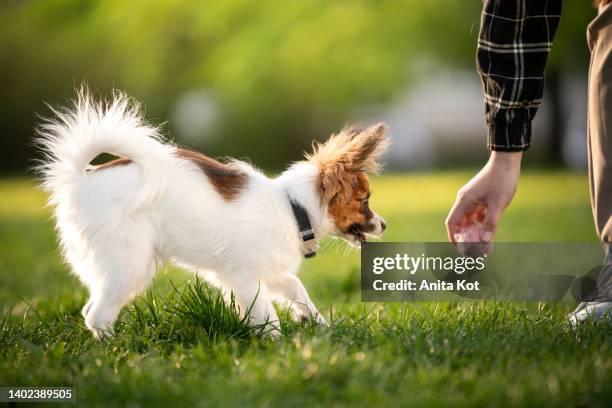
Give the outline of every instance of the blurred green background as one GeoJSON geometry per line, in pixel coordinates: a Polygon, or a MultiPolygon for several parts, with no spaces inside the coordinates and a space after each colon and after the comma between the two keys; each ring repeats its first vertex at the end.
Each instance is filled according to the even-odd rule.
{"type": "MultiPolygon", "coordinates": [[[[178,142],[198,148],[212,155],[246,156],[263,168],[278,169],[301,155],[314,139],[322,139],[348,122],[388,121],[396,148],[387,158],[392,169],[425,168],[480,162],[486,154],[481,87],[473,64],[482,2],[449,0],[330,1],[230,0],[201,3],[183,0],[94,1],[90,0],[3,0],[0,4],[0,143],[2,172],[22,173],[37,155],[31,143],[38,116],[51,114],[45,104],[66,105],[78,86],[85,80],[100,96],[108,95],[113,88],[121,89],[145,103],[147,118],[156,123],[167,121],[167,134],[178,142]]],[[[541,162],[584,168],[584,140],[585,82],[588,59],[584,28],[595,13],[588,0],[566,1],[558,37],[551,58],[545,103],[536,125],[533,163],[541,162]]]]}

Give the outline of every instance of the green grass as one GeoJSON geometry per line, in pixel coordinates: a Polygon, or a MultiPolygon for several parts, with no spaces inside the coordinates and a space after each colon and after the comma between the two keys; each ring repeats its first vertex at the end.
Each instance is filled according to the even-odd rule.
{"type": "MultiPolygon", "coordinates": [[[[606,406],[612,398],[612,328],[608,325],[589,324],[573,332],[564,321],[573,304],[477,303],[362,304],[359,298],[359,255],[334,244],[326,245],[316,258],[305,262],[300,275],[312,298],[332,323],[330,328],[292,322],[282,313],[283,335],[276,343],[261,337],[221,301],[216,293],[173,266],[160,270],[151,290],[122,312],[113,338],[97,343],[84,327],[80,312],[87,294],[58,257],[50,212],[41,208],[46,198],[27,180],[0,181],[0,385],[60,385],[76,387],[79,401],[85,405],[138,406],[171,404],[175,406],[292,405],[489,405],[606,406]]],[[[539,171],[524,174],[516,199],[500,224],[498,238],[503,241],[595,241],[585,174],[539,171]]],[[[373,180],[372,206],[388,220],[387,241],[442,241],[445,236],[443,221],[457,188],[470,177],[467,172],[408,175],[390,175],[373,180]]]]}

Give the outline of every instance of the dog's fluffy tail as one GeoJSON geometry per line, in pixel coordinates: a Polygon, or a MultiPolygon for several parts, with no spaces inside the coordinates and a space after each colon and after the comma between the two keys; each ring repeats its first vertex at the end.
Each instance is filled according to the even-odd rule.
{"type": "Polygon", "coordinates": [[[85,174],[91,160],[103,152],[126,158],[139,165],[145,179],[139,199],[133,204],[138,207],[155,199],[165,186],[170,156],[171,145],[164,143],[159,127],[150,126],[145,122],[139,105],[122,92],[115,92],[111,101],[105,102],[98,102],[93,99],[86,87],[82,87],[72,107],[61,109],[52,109],[57,118],[46,120],[38,129],[37,143],[42,149],[44,157],[36,168],[42,176],[42,188],[51,193],[50,204],[58,205],[62,197],[72,189],[85,174]]]}

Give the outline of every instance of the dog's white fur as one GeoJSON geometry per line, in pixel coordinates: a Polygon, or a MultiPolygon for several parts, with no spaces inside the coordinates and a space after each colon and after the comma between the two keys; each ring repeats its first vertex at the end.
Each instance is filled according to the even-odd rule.
{"type": "MultiPolygon", "coordinates": [[[[39,141],[46,155],[40,167],[43,175],[43,188],[50,193],[50,203],[54,208],[64,256],[91,295],[83,310],[86,325],[98,337],[110,331],[120,309],[152,281],[157,263],[169,260],[188,268],[219,285],[227,293],[232,292],[243,311],[252,304],[251,317],[253,324],[270,324],[269,331],[274,337],[279,334],[278,318],[272,299],[289,300],[298,318],[313,316],[321,323],[325,323],[296,274],[303,258],[302,244],[288,196],[307,209],[317,239],[332,235],[341,236],[320,196],[318,165],[307,161],[296,163],[278,177],[271,180],[247,163],[235,162],[248,177],[248,183],[234,200],[225,200],[196,166],[174,154],[175,147],[162,139],[159,129],[145,124],[137,104],[118,93],[109,104],[95,103],[86,91],[81,91],[73,109],[55,111],[57,118],[41,125],[39,141]],[[85,173],[90,161],[103,152],[127,158],[133,163],[85,173]]],[[[377,228],[373,235],[382,233],[382,219],[376,215],[377,228]]]]}

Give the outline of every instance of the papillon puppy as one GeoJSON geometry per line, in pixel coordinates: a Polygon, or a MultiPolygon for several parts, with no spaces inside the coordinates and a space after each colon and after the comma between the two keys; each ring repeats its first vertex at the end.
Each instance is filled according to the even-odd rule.
{"type": "Polygon", "coordinates": [[[346,128],[323,143],[313,145],[313,151],[275,178],[269,178],[248,163],[236,160],[219,161],[195,151],[178,147],[164,140],[159,129],[146,123],[139,105],[123,94],[117,92],[110,102],[96,102],[86,90],[81,90],[72,108],[54,110],[56,117],[40,125],[38,141],[44,153],[40,167],[43,189],[50,194],[49,204],[53,207],[63,255],[91,295],[82,311],[86,325],[97,338],[110,333],[121,308],[148,286],[153,280],[157,265],[169,261],[188,269],[219,287],[226,296],[232,293],[242,313],[249,310],[251,324],[260,325],[272,336],[279,336],[280,329],[273,301],[287,301],[297,319],[313,318],[326,324],[297,275],[302,259],[314,255],[318,241],[329,236],[341,237],[358,248],[368,235],[380,236],[386,227],[385,221],[369,207],[370,192],[367,174],[380,171],[378,160],[388,145],[385,124],[378,124],[366,129],[346,128]],[[89,163],[103,152],[120,158],[94,167],[89,163]]]}

